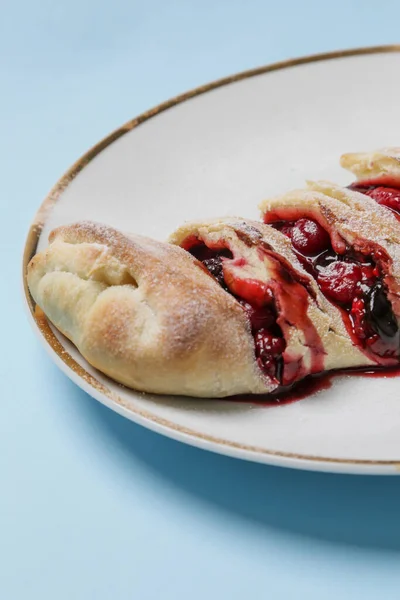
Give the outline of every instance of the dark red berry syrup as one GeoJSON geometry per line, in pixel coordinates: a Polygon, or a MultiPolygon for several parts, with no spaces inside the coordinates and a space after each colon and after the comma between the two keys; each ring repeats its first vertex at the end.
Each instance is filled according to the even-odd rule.
{"type": "MultiPolygon", "coordinates": [[[[354,343],[381,366],[392,366],[399,363],[400,349],[400,340],[398,324],[387,296],[387,290],[384,281],[384,267],[389,260],[384,250],[376,245],[360,242],[352,248],[344,246],[344,252],[339,253],[334,250],[328,232],[315,220],[308,218],[301,218],[294,221],[274,220],[274,213],[268,213],[265,218],[270,224],[290,238],[294,251],[306,270],[315,278],[322,293],[335,305],[340,309],[345,325],[354,343]]],[[[282,218],[281,210],[278,219],[282,218]]]]}
{"type": "Polygon", "coordinates": [[[271,280],[267,284],[257,279],[233,277],[232,271],[224,267],[230,262],[238,266],[246,264],[245,259],[240,257],[235,258],[230,250],[222,246],[210,247],[196,237],[191,236],[185,239],[182,246],[197,258],[222,287],[236,298],[242,307],[248,318],[254,340],[256,360],[263,373],[278,384],[280,389],[285,389],[309,373],[317,373],[323,371],[324,359],[324,349],[318,333],[308,315],[309,293],[306,288],[308,279],[301,281],[289,263],[284,265],[284,258],[279,256],[257,236],[261,237],[255,227],[252,236],[243,237],[243,232],[239,232],[246,243],[257,246],[257,252],[261,262],[268,255],[270,268],[272,272],[271,280]],[[311,364],[306,371],[301,357],[292,355],[287,351],[285,339],[280,324],[286,318],[303,332],[306,345],[310,348],[311,364]]]}
{"type": "Polygon", "coordinates": [[[338,254],[333,250],[329,234],[318,222],[307,218],[302,218],[295,221],[278,221],[271,224],[290,238],[296,254],[307,271],[313,275],[325,296],[340,309],[347,328],[354,342],[368,354],[373,354],[378,367],[323,372],[324,351],[319,335],[307,315],[309,292],[306,281],[301,281],[292,267],[265,245],[259,244],[257,248],[261,259],[266,252],[275,266],[274,285],[266,285],[258,280],[234,279],[224,273],[224,262],[233,260],[238,264],[245,259],[234,258],[232,252],[224,246],[210,248],[195,236],[190,236],[181,245],[198,259],[224,289],[235,296],[247,314],[254,339],[256,359],[263,372],[279,384],[276,393],[261,395],[243,395],[227,398],[234,401],[248,402],[269,406],[285,405],[303,399],[320,391],[331,387],[333,378],[343,374],[367,377],[393,377],[400,374],[399,359],[399,333],[397,322],[387,297],[382,271],[379,262],[383,255],[378,252],[366,254],[348,248],[344,254],[338,254]],[[313,349],[311,374],[303,373],[301,362],[285,354],[286,344],[278,319],[276,299],[279,295],[279,313],[290,314],[293,322],[302,329],[308,344],[313,349]]]}

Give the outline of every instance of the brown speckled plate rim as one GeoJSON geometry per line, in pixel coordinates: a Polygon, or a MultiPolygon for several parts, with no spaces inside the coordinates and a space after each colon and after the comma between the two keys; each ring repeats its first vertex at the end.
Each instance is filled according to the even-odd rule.
{"type": "Polygon", "coordinates": [[[323,457],[270,450],[263,448],[235,442],[204,434],[159,417],[148,411],[127,404],[125,400],[98,380],[81,366],[66,350],[53,332],[43,313],[35,304],[28,290],[26,275],[27,265],[35,253],[43,227],[53,207],[63,192],[78,174],[101,152],[115,141],[144,122],[168,109],[209,91],[249,78],[275,71],[309,63],[363,55],[400,52],[400,45],[385,45],[336,51],[307,56],[278,62],[243,72],[209,83],[180,95],[153,108],[126,123],[99,142],[76,161],[54,186],[41,205],[28,232],[23,255],[23,277],[24,295],[32,317],[40,335],[45,339],[50,355],[52,350],[57,356],[71,371],[71,378],[84,389],[89,385],[92,395],[109,407],[114,409],[124,416],[141,424],[175,439],[197,446],[239,458],[301,468],[328,470],[340,471],[340,466],[358,465],[358,472],[368,472],[368,467],[379,466],[393,467],[393,472],[400,472],[400,460],[372,460],[323,457]],[[109,403],[104,402],[102,395],[106,396],[109,403]],[[88,385],[81,386],[82,380],[88,385]]]}

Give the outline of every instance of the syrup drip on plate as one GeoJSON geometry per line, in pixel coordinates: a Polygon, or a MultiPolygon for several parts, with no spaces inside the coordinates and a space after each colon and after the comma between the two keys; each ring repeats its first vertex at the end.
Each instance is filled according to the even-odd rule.
{"type": "Polygon", "coordinates": [[[244,402],[269,407],[274,407],[287,405],[310,397],[324,390],[331,389],[334,378],[344,376],[350,376],[372,378],[394,378],[400,376],[400,366],[387,368],[375,367],[347,369],[343,369],[309,376],[298,383],[285,390],[281,388],[277,393],[261,395],[244,394],[227,398],[225,399],[236,402],[244,402]]]}

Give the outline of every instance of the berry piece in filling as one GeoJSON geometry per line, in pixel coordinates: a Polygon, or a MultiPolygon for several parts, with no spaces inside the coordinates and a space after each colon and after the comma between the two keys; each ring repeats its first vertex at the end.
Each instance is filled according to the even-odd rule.
{"type": "Polygon", "coordinates": [[[388,208],[400,219],[400,189],[390,187],[373,185],[364,185],[361,183],[356,183],[349,186],[349,189],[362,193],[372,198],[379,204],[388,208]]]}
{"type": "MultiPolygon", "coordinates": [[[[257,362],[262,371],[269,377],[282,385],[284,374],[284,365],[283,354],[286,348],[286,343],[281,330],[277,323],[277,314],[273,294],[270,288],[256,280],[234,280],[230,274],[225,281],[224,268],[224,262],[228,260],[234,260],[231,252],[226,249],[210,249],[204,243],[194,239],[194,244],[190,246],[190,241],[182,244],[191,254],[197,258],[225,290],[233,294],[239,302],[248,318],[255,344],[255,353],[257,362]]],[[[239,264],[240,260],[236,259],[235,264],[239,264]]]]}
{"type": "Polygon", "coordinates": [[[262,370],[267,373],[270,377],[275,377],[280,381],[282,381],[283,369],[283,362],[282,355],[286,346],[284,339],[278,335],[275,335],[269,330],[262,328],[257,331],[254,336],[257,361],[262,370]]]}
{"type": "Polygon", "coordinates": [[[221,285],[225,285],[223,273],[222,258],[219,256],[215,256],[217,257],[207,259],[202,262],[207,269],[217,280],[221,285]]]}
{"type": "Polygon", "coordinates": [[[351,249],[339,255],[333,249],[327,232],[315,222],[316,227],[311,226],[312,219],[300,219],[294,222],[277,221],[273,226],[290,237],[296,254],[306,270],[314,276],[323,294],[340,308],[347,328],[354,342],[365,350],[374,354],[379,359],[388,359],[392,363],[399,360],[400,352],[400,338],[398,324],[387,296],[387,292],[379,264],[375,262],[374,257],[379,258],[378,248],[373,254],[364,255],[351,249]],[[320,235],[321,228],[325,235],[320,235]],[[321,252],[317,253],[318,248],[321,252]]]}
{"type": "MultiPolygon", "coordinates": [[[[240,268],[248,265],[248,260],[240,256],[234,256],[219,242],[211,242],[209,247],[195,236],[189,236],[180,244],[202,263],[226,291],[236,298],[242,307],[248,319],[254,341],[255,358],[260,369],[270,378],[282,386],[288,386],[307,375],[323,371],[325,353],[319,333],[308,313],[310,297],[314,297],[308,286],[310,278],[297,272],[280,253],[276,253],[274,249],[258,235],[251,238],[251,244],[254,248],[254,256],[260,261],[260,265],[268,264],[268,275],[265,281],[261,278],[248,276],[249,270],[241,275],[240,268]],[[293,346],[286,344],[286,331],[290,340],[292,327],[300,332],[305,344],[300,348],[296,341],[293,346]]],[[[247,239],[237,236],[248,246],[247,239]]],[[[323,231],[326,246],[327,234],[323,231]]],[[[314,251],[317,246],[314,239],[314,251]]],[[[318,229],[312,226],[312,231],[318,229]]]]}
{"type": "Polygon", "coordinates": [[[224,249],[215,250],[208,248],[205,244],[199,243],[197,239],[195,245],[189,248],[190,253],[201,262],[207,270],[218,282],[226,291],[228,289],[224,280],[223,267],[223,260],[227,258],[234,258],[230,250],[224,249]]]}
{"type": "Polygon", "coordinates": [[[310,256],[319,254],[330,247],[330,239],[328,234],[323,227],[313,220],[305,218],[302,218],[295,222],[291,230],[290,235],[293,246],[297,251],[307,256],[310,256]]]}
{"type": "Polygon", "coordinates": [[[358,283],[361,281],[361,267],[354,263],[337,260],[328,264],[325,268],[321,268],[317,275],[317,281],[322,292],[332,300],[341,304],[350,304],[355,296],[358,283]]]}
{"type": "Polygon", "coordinates": [[[396,335],[398,327],[396,320],[394,317],[390,303],[386,296],[384,288],[382,283],[377,283],[371,290],[368,296],[366,309],[368,313],[370,320],[374,324],[374,328],[382,337],[385,336],[390,338],[396,335]]]}
{"type": "Polygon", "coordinates": [[[274,324],[276,320],[276,316],[273,310],[269,310],[265,307],[261,308],[258,308],[245,301],[240,299],[239,301],[246,313],[249,319],[252,329],[256,331],[260,329],[264,329],[270,327],[274,324]]]}

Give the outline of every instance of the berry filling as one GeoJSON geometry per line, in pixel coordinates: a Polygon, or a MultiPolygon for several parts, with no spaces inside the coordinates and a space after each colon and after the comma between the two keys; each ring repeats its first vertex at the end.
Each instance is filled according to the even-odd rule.
{"type": "Polygon", "coordinates": [[[239,301],[249,320],[255,345],[256,360],[261,369],[267,376],[281,384],[283,379],[283,368],[284,364],[282,356],[285,350],[286,346],[282,331],[277,323],[277,314],[273,295],[271,290],[256,280],[241,280],[228,274],[225,280],[224,269],[224,261],[233,259],[233,255],[228,249],[213,249],[196,239],[195,245],[191,246],[186,239],[183,245],[194,257],[198,259],[223,288],[233,294],[239,301]]]}
{"type": "Polygon", "coordinates": [[[292,244],[297,251],[306,255],[307,256],[311,256],[319,254],[325,250],[330,245],[330,239],[328,233],[316,222],[306,218],[302,218],[295,222],[291,229],[286,232],[291,236],[292,244]]]}
{"type": "Polygon", "coordinates": [[[296,380],[308,374],[322,371],[324,353],[321,340],[307,313],[309,300],[308,281],[305,277],[303,281],[296,280],[296,273],[289,264],[283,264],[286,260],[274,253],[271,248],[255,237],[252,245],[257,245],[257,257],[263,262],[268,255],[268,262],[271,273],[271,279],[267,284],[255,278],[237,277],[237,267],[245,266],[248,262],[243,258],[235,258],[229,250],[220,246],[211,248],[194,236],[184,240],[182,246],[197,258],[222,287],[236,298],[246,313],[254,340],[256,360],[262,372],[281,386],[290,385],[296,380]],[[305,369],[302,357],[289,351],[285,340],[284,331],[293,324],[303,332],[305,345],[310,353],[310,366],[305,369]]]}
{"type": "Polygon", "coordinates": [[[398,188],[381,185],[368,185],[369,182],[357,182],[347,187],[352,190],[362,193],[374,199],[377,203],[390,209],[395,215],[398,220],[400,220],[400,189],[398,188]]]}
{"type": "Polygon", "coordinates": [[[295,252],[303,266],[316,280],[322,293],[341,310],[347,328],[354,342],[365,351],[374,355],[375,359],[382,364],[392,364],[399,359],[399,345],[400,341],[398,324],[387,296],[381,264],[383,257],[382,251],[378,249],[374,250],[364,248],[366,253],[347,247],[344,253],[337,253],[333,248],[327,231],[317,222],[308,218],[302,218],[296,221],[280,221],[271,224],[290,238],[295,252]]]}

